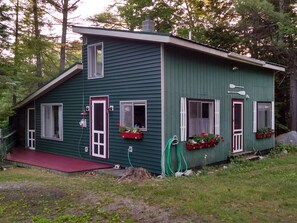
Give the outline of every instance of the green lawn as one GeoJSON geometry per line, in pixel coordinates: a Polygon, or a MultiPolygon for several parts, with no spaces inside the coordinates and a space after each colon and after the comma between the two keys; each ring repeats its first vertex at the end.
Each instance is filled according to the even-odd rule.
{"type": "Polygon", "coordinates": [[[143,182],[137,182],[118,183],[113,177],[102,175],[83,175],[70,177],[62,176],[38,169],[14,168],[0,172],[0,222],[297,222],[297,153],[279,156],[254,162],[241,164],[233,163],[229,165],[227,169],[220,168],[216,174],[201,174],[197,176],[175,178],[171,177],[161,180],[156,178],[143,182]]]}

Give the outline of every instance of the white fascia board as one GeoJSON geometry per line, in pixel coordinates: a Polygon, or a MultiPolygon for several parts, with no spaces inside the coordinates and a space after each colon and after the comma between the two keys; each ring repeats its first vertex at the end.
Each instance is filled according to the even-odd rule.
{"type": "Polygon", "coordinates": [[[105,30],[92,28],[82,27],[77,27],[73,26],[73,32],[80,33],[80,34],[97,35],[115,37],[130,39],[147,41],[171,44],[191,49],[212,55],[224,58],[229,60],[236,61],[257,66],[279,71],[285,71],[284,67],[268,64],[264,61],[259,60],[252,58],[247,57],[239,54],[221,51],[213,48],[201,45],[197,43],[188,41],[171,36],[162,35],[137,32],[132,32],[112,30],[105,30]]]}
{"type": "Polygon", "coordinates": [[[77,64],[72,67],[42,87],[37,90],[15,106],[14,108],[17,109],[25,105],[31,101],[40,97],[48,92],[54,88],[67,80],[72,77],[76,74],[83,70],[83,65],[81,64],[77,64]]]}
{"type": "Polygon", "coordinates": [[[178,45],[179,46],[188,48],[202,52],[213,55],[221,57],[227,58],[227,53],[222,51],[217,50],[209,47],[205,46],[192,42],[187,41],[173,37],[170,37],[170,43],[174,45],[178,45]]]}
{"type": "Polygon", "coordinates": [[[240,62],[270,69],[280,71],[285,71],[285,68],[280,66],[269,64],[264,61],[259,60],[252,58],[247,57],[239,54],[221,51],[205,46],[179,39],[172,37],[170,37],[170,43],[176,45],[188,48],[202,52],[212,55],[224,58],[229,60],[236,61],[240,62]]]}
{"type": "Polygon", "coordinates": [[[78,33],[82,34],[97,35],[103,36],[116,37],[130,39],[147,41],[154,42],[164,43],[168,43],[169,41],[169,36],[165,36],[154,34],[145,33],[129,32],[125,31],[109,30],[96,29],[80,27],[73,27],[72,31],[78,33]]]}
{"type": "Polygon", "coordinates": [[[261,66],[265,65],[266,63],[263,61],[252,58],[242,55],[236,53],[230,52],[229,54],[228,52],[228,57],[234,58],[240,60],[238,61],[248,62],[252,64],[253,64],[261,66]]]}
{"type": "Polygon", "coordinates": [[[262,66],[269,69],[273,69],[273,70],[285,72],[285,67],[278,66],[271,64],[267,63],[264,65],[262,66]]]}

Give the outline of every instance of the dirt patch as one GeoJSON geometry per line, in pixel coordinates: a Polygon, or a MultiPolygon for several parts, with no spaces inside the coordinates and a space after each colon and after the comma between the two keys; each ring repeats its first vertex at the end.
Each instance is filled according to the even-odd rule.
{"type": "MultiPolygon", "coordinates": [[[[166,223],[173,222],[190,222],[194,220],[187,217],[177,218],[171,209],[162,208],[157,205],[150,205],[140,199],[136,200],[124,195],[120,195],[106,192],[90,191],[71,185],[68,187],[52,185],[43,185],[42,183],[22,182],[6,182],[0,184],[0,216],[1,222],[32,222],[32,216],[44,216],[50,220],[56,219],[62,216],[70,215],[71,216],[86,217],[87,222],[108,222],[113,218],[118,216],[120,220],[114,222],[122,222],[123,219],[129,219],[133,222],[149,222],[147,223],[162,222],[166,223]],[[1,208],[6,211],[1,214],[1,208]]],[[[88,174],[88,177],[100,177],[96,175],[88,174]]],[[[196,218],[195,222],[199,222],[196,218]]]]}

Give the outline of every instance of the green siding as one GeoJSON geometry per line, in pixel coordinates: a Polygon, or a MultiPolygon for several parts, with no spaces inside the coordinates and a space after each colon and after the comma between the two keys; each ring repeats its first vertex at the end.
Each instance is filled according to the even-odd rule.
{"type": "Polygon", "coordinates": [[[171,46],[166,46],[165,50],[165,127],[166,131],[165,136],[165,141],[174,135],[180,136],[180,97],[203,99],[220,99],[220,133],[225,137],[225,142],[213,148],[188,151],[185,148],[185,143],[180,144],[187,161],[191,167],[201,165],[205,162],[204,158],[207,154],[206,163],[212,163],[226,160],[231,151],[231,129],[232,125],[231,120],[231,114],[232,99],[244,99],[244,150],[247,151],[255,149],[260,150],[271,148],[274,146],[274,138],[268,139],[256,140],[253,131],[253,101],[270,101],[274,100],[274,81],[272,72],[261,68],[240,63],[233,62],[212,56],[183,49],[171,46]],[[250,98],[246,99],[242,96],[235,94],[228,94],[229,86],[230,83],[244,86],[246,91],[250,98]],[[232,65],[236,65],[239,69],[234,71],[232,69],[232,65]]]}
{"type": "Polygon", "coordinates": [[[88,44],[104,42],[104,78],[87,80],[87,45],[83,45],[83,64],[84,68],[83,72],[72,78],[40,98],[36,101],[37,129],[37,150],[40,150],[89,160],[113,164],[120,164],[124,166],[129,166],[127,155],[128,146],[133,146],[133,153],[129,154],[134,167],[143,167],[153,172],[160,173],[161,147],[161,84],[160,45],[138,41],[121,40],[116,38],[104,38],[92,36],[88,36],[88,44]],[[114,111],[109,113],[109,159],[94,158],[84,151],[85,145],[90,148],[89,137],[89,117],[87,117],[87,128],[83,130],[79,127],[79,122],[82,118],[80,114],[83,105],[85,106],[89,105],[89,100],[91,96],[109,96],[109,105],[114,105],[114,111]],[[126,100],[147,100],[147,131],[145,132],[142,140],[134,140],[122,139],[119,134],[117,124],[120,120],[120,115],[119,111],[120,101],[126,100]],[[40,103],[63,103],[63,113],[64,141],[59,141],[49,140],[40,138],[40,103]]]}

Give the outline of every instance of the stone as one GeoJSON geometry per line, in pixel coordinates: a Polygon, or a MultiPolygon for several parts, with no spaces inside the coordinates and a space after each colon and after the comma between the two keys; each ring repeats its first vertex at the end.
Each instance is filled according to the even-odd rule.
{"type": "Polygon", "coordinates": [[[281,143],[286,144],[297,145],[297,132],[295,131],[290,131],[292,132],[285,133],[278,136],[277,136],[275,140],[276,144],[276,145],[283,144],[281,143]]]}

